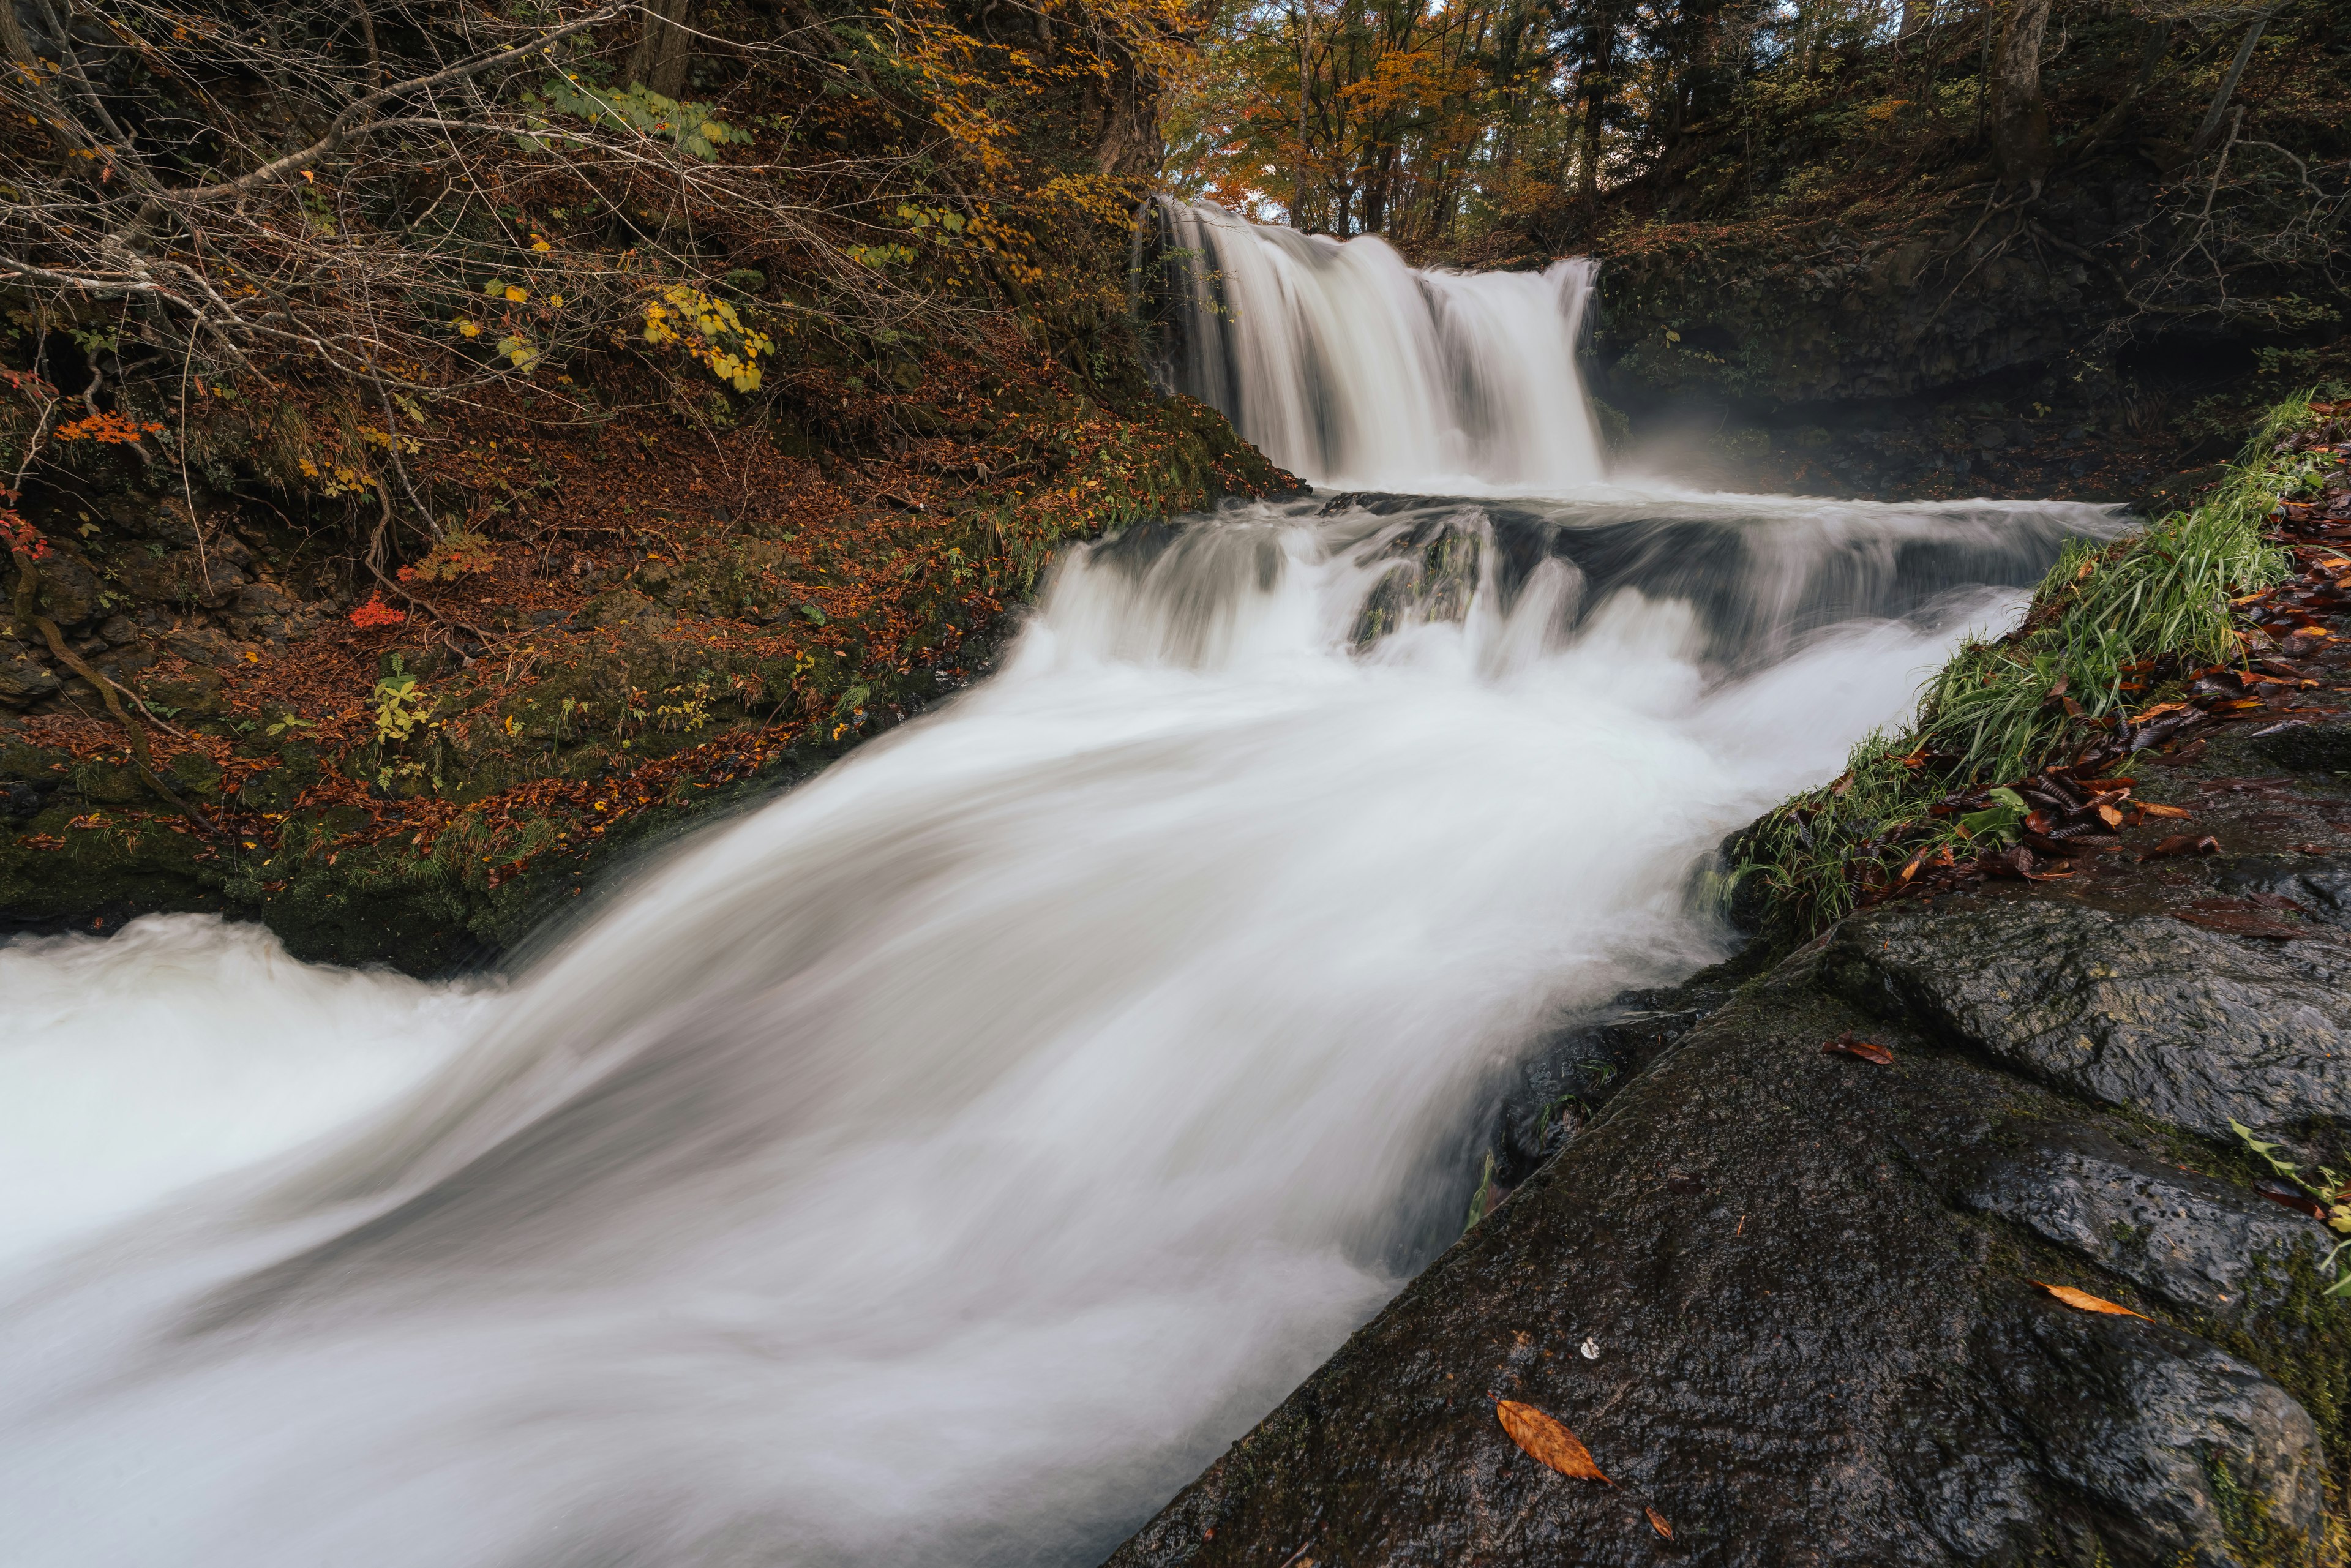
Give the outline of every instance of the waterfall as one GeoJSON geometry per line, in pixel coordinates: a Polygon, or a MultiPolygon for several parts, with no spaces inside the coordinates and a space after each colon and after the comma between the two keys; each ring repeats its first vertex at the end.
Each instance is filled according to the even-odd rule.
{"type": "Polygon", "coordinates": [[[1564,260],[1540,273],[1464,274],[1412,268],[1378,236],[1343,241],[1248,223],[1213,204],[1181,204],[1161,198],[1148,207],[1138,242],[1138,283],[1164,318],[1163,376],[1170,386],[1222,410],[1246,437],[1281,465],[1316,485],[1432,493],[1531,491],[1561,496],[1599,481],[1604,471],[1598,434],[1575,361],[1595,268],[1586,260],[1564,260]]]}
{"type": "MultiPolygon", "coordinates": [[[[1720,835],[1838,761],[1970,628],[2001,624],[2069,535],[2115,530],[2106,509],[2034,503],[1900,506],[1623,490],[1561,497],[1318,497],[1170,520],[1069,554],[999,674],[794,790],[653,861],[510,972],[449,986],[296,964],[256,929],[185,915],[0,948],[0,1556],[23,1568],[1084,1567],[1254,1421],[1457,1234],[1476,1170],[1461,1143],[1492,1077],[1547,1026],[1720,955],[1726,936],[1685,894],[1720,835]]],[[[1498,321],[1520,289],[1566,341],[1573,277],[1417,280],[1376,250],[1240,234],[1199,218],[1278,287],[1348,269],[1366,366],[1430,372],[1396,394],[1462,441],[1409,460],[1526,479],[1503,461],[1588,463],[1591,445],[1498,436],[1498,321]]],[[[1402,417],[1368,384],[1324,396],[1301,367],[1286,396],[1243,375],[1243,407],[1340,409],[1347,443],[1402,417]]],[[[1290,319],[1243,300],[1232,335],[1290,319]]],[[[1319,445],[1360,477],[1377,452],[1319,445]]]]}

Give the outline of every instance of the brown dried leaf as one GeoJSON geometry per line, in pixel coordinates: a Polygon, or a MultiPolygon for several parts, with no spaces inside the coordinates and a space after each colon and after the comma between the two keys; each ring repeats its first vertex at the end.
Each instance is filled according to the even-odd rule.
{"type": "Polygon", "coordinates": [[[1660,1536],[1668,1541],[1673,1539],[1673,1531],[1669,1524],[1653,1506],[1645,1509],[1646,1515],[1652,1527],[1660,1536]]]}
{"type": "Polygon", "coordinates": [[[1894,1058],[1889,1049],[1878,1043],[1859,1040],[1849,1030],[1835,1039],[1823,1043],[1823,1053],[1841,1052],[1853,1055],[1879,1065],[1891,1065],[1894,1058]]]}
{"type": "Polygon", "coordinates": [[[2197,854],[2217,853],[2220,847],[2216,838],[2210,834],[2199,835],[2179,834],[2168,837],[2143,852],[2140,859],[2148,860],[2192,853],[2197,854]]]}
{"type": "Polygon", "coordinates": [[[2256,1187],[2259,1194],[2271,1201],[2324,1221],[2326,1218],[2326,1208],[2321,1202],[2299,1189],[2273,1180],[2265,1180],[2256,1187]]]}
{"type": "Polygon", "coordinates": [[[2141,812],[2147,817],[2169,819],[2187,819],[2192,816],[2191,812],[2181,807],[2139,800],[2137,804],[2141,812]]]}
{"type": "Polygon", "coordinates": [[[1562,1424],[1536,1407],[1520,1402],[1505,1400],[1497,1402],[1498,1419],[1516,1445],[1538,1461],[1570,1478],[1593,1479],[1614,1486],[1599,1469],[1588,1450],[1562,1424]]]}
{"type": "Polygon", "coordinates": [[[2114,806],[2107,804],[2100,804],[2095,807],[2096,815],[2110,827],[2120,827],[2123,821],[2123,813],[2114,806]]]}
{"type": "Polygon", "coordinates": [[[2029,1281],[2065,1304],[2078,1310],[2104,1314],[2123,1315],[2144,1318],[2144,1314],[2072,1287],[2049,1283],[2035,1280],[2029,1281]]]}

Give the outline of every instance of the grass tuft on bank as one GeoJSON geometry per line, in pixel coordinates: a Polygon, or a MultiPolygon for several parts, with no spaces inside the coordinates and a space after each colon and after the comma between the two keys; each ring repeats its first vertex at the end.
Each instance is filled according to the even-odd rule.
{"type": "Polygon", "coordinates": [[[2018,628],[1995,641],[1968,643],[1924,687],[1915,719],[1907,727],[1872,732],[1850,752],[1845,771],[1828,785],[1783,802],[1740,838],[1736,900],[1784,929],[1812,930],[1846,915],[1886,872],[2000,833],[2024,813],[1994,789],[1990,808],[1967,812],[1949,809],[1958,793],[2026,776],[2139,725],[2202,669],[2246,662],[2250,652],[2231,616],[2231,601],[2283,579],[2288,557],[2262,538],[2281,497],[2314,479],[2325,465],[2288,439],[2316,419],[2307,392],[2275,405],[2206,500],[2120,539],[2073,543],[2043,580],[2018,628]]]}

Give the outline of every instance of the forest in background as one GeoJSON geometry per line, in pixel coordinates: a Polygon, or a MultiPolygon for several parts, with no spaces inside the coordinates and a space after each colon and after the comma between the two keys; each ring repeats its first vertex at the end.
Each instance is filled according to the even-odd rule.
{"type": "Polygon", "coordinates": [[[1794,255],[1825,248],[1824,232],[1924,234],[1980,265],[1983,238],[2096,273],[2106,318],[2159,329],[2187,323],[2300,345],[2338,336],[2346,296],[2344,205],[2351,192],[2351,16],[2322,0],[2247,5],[2181,0],[1409,0],[1397,4],[1284,0],[1221,12],[1169,106],[1170,182],[1180,191],[1332,235],[1380,233],[1417,259],[1471,266],[1527,265],[1581,249],[1608,256],[1673,243],[1794,255]]]}

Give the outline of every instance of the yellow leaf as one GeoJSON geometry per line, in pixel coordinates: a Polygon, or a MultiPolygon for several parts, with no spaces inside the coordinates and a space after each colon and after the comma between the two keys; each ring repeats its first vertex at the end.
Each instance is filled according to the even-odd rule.
{"type": "Polygon", "coordinates": [[[1541,1410],[1522,1403],[1505,1400],[1497,1403],[1498,1419],[1515,1444],[1540,1462],[1570,1478],[1594,1479],[1609,1485],[1614,1484],[1600,1471],[1588,1450],[1565,1427],[1541,1410]]]}
{"type": "Polygon", "coordinates": [[[534,252],[544,253],[550,251],[551,247],[550,244],[543,239],[538,239],[533,242],[531,248],[534,252]]]}
{"type": "Polygon", "coordinates": [[[2144,1318],[2144,1314],[2072,1287],[2052,1284],[2036,1280],[2029,1281],[2063,1302],[2078,1310],[2104,1314],[2123,1315],[2144,1318]]]}
{"type": "Polygon", "coordinates": [[[528,297],[527,290],[518,286],[507,285],[504,291],[505,298],[510,302],[520,303],[526,301],[528,297]]]}

